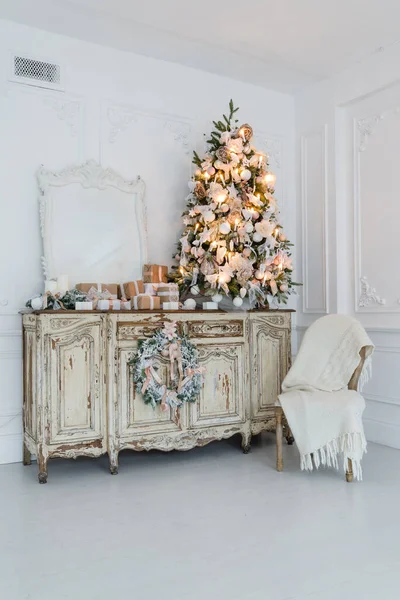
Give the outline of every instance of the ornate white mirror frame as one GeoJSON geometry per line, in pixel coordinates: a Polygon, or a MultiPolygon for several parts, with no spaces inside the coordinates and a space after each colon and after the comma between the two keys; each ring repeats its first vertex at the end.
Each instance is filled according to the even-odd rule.
{"type": "Polygon", "coordinates": [[[61,274],[69,276],[70,287],[80,282],[97,282],[114,283],[141,278],[143,264],[147,263],[147,235],[146,212],[144,198],[145,184],[139,177],[133,181],[126,181],[112,169],[103,167],[91,159],[86,163],[57,172],[48,171],[41,166],[37,175],[40,194],[40,223],[44,250],[42,260],[43,268],[46,279],[58,278],[61,274]]]}

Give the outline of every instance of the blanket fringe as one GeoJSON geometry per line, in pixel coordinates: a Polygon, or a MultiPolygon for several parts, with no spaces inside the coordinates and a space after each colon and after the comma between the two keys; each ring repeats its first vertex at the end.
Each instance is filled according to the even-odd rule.
{"type": "Polygon", "coordinates": [[[348,466],[348,459],[351,459],[352,463],[354,477],[361,482],[362,474],[361,460],[364,453],[366,453],[367,444],[364,433],[357,432],[355,433],[347,433],[336,439],[333,439],[324,446],[310,453],[301,456],[301,469],[311,471],[315,468],[317,469],[322,465],[339,469],[338,455],[343,453],[343,468],[346,473],[348,466]]]}
{"type": "Polygon", "coordinates": [[[358,391],[362,391],[364,387],[372,377],[372,355],[371,355],[366,358],[362,371],[360,375],[358,386],[358,391]]]}

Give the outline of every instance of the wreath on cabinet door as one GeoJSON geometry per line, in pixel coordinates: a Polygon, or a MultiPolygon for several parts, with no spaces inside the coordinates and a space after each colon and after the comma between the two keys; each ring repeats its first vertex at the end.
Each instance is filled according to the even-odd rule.
{"type": "Polygon", "coordinates": [[[184,402],[196,402],[202,386],[204,369],[199,363],[197,347],[185,336],[178,332],[176,322],[165,322],[163,327],[156,330],[150,338],[139,341],[137,354],[127,362],[132,367],[133,379],[146,404],[150,404],[155,408],[158,404],[163,411],[167,411],[169,407],[174,408],[181,406],[184,402]],[[160,358],[167,359],[169,369],[168,384],[162,382],[156,363],[160,358]]]}

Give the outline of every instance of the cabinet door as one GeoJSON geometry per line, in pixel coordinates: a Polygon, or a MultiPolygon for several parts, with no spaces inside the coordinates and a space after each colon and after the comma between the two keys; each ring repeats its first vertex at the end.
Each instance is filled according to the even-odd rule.
{"type": "Polygon", "coordinates": [[[289,368],[290,346],[290,317],[278,316],[252,319],[251,324],[251,377],[252,399],[252,417],[257,419],[271,416],[275,403],[280,392],[282,382],[289,368]]]}
{"type": "Polygon", "coordinates": [[[190,406],[190,427],[205,427],[244,422],[245,418],[244,402],[246,358],[245,345],[243,341],[218,343],[214,341],[212,344],[198,344],[200,364],[205,368],[204,384],[198,401],[190,406]]]}
{"type": "Polygon", "coordinates": [[[50,414],[49,431],[51,436],[47,443],[54,444],[80,442],[88,442],[103,439],[104,417],[104,364],[103,319],[99,316],[63,319],[52,318],[50,332],[47,336],[48,368],[48,382],[47,391],[50,414]]]}
{"type": "MultiPolygon", "coordinates": [[[[163,412],[159,406],[154,407],[144,403],[143,397],[133,381],[132,371],[128,363],[132,356],[137,352],[138,340],[153,334],[163,323],[157,322],[153,323],[129,322],[118,324],[116,356],[116,374],[118,405],[116,413],[118,416],[116,425],[117,433],[123,441],[128,442],[133,439],[155,434],[181,432],[186,426],[187,419],[185,407],[174,410],[173,409],[163,412]]],[[[158,357],[154,363],[162,380],[168,385],[169,363],[166,358],[158,357]]]]}

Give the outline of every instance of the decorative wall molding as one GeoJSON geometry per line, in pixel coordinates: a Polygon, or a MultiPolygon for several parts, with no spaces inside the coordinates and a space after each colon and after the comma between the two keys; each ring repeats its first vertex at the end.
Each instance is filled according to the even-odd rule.
{"type": "Polygon", "coordinates": [[[114,106],[109,106],[106,113],[108,122],[111,127],[108,138],[109,143],[114,143],[121,132],[125,131],[132,122],[136,122],[137,118],[133,109],[129,107],[123,106],[113,105],[114,106]]]}
{"type": "Polygon", "coordinates": [[[190,137],[191,129],[190,124],[183,122],[168,120],[164,123],[164,127],[168,129],[173,135],[175,141],[179,143],[183,149],[185,154],[188,155],[190,152],[190,137]]]}
{"type": "Polygon", "coordinates": [[[389,117],[400,115],[400,106],[395,106],[384,111],[379,114],[369,116],[359,119],[353,117],[353,157],[354,161],[353,186],[353,192],[354,204],[353,208],[354,222],[354,262],[355,284],[354,295],[355,313],[400,313],[400,299],[388,304],[386,300],[377,294],[376,289],[371,286],[365,276],[361,275],[362,271],[362,244],[361,221],[362,217],[361,204],[361,180],[360,169],[361,165],[360,161],[362,154],[365,150],[368,142],[376,130],[378,124],[389,117]]]}
{"type": "Polygon", "coordinates": [[[70,132],[73,137],[77,137],[80,126],[81,114],[81,103],[76,100],[62,100],[54,98],[45,98],[44,101],[45,105],[49,106],[55,110],[58,118],[66,123],[69,128],[70,132]]]}
{"type": "Polygon", "coordinates": [[[0,330],[0,337],[21,337],[22,335],[22,331],[20,330],[0,330]]]}
{"type": "Polygon", "coordinates": [[[302,267],[304,284],[303,293],[303,312],[310,314],[329,314],[329,278],[328,255],[328,181],[327,177],[328,173],[327,140],[327,125],[324,125],[321,129],[302,136],[301,141],[301,202],[302,224],[302,267]],[[323,259],[323,271],[321,281],[323,302],[320,307],[310,307],[310,302],[308,284],[309,280],[308,247],[308,239],[311,234],[308,230],[307,217],[308,198],[309,194],[308,191],[307,170],[309,158],[308,153],[308,139],[317,136],[320,138],[321,148],[321,157],[322,179],[321,200],[323,204],[321,229],[322,227],[322,246],[321,250],[323,259]]]}
{"type": "Polygon", "coordinates": [[[366,400],[382,404],[387,404],[400,407],[400,398],[393,397],[389,396],[379,396],[375,394],[369,393],[363,393],[363,397],[364,396],[366,400]]]}
{"type": "MultiPolygon", "coordinates": [[[[21,352],[15,351],[0,351],[0,360],[22,360],[22,349],[21,352]]],[[[5,416],[3,415],[0,414],[0,416],[5,416]]]]}
{"type": "Polygon", "coordinates": [[[358,304],[359,307],[367,307],[374,304],[381,305],[386,305],[386,300],[378,295],[375,288],[374,288],[369,284],[366,276],[362,276],[360,279],[361,289],[361,293],[359,297],[358,304]]]}
{"type": "Polygon", "coordinates": [[[378,123],[384,118],[384,113],[379,115],[371,116],[361,119],[357,121],[357,128],[359,132],[359,138],[358,151],[362,152],[366,149],[369,138],[373,134],[378,123]]]}

